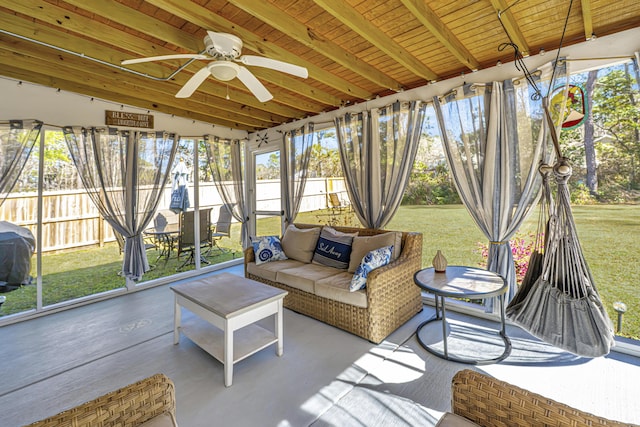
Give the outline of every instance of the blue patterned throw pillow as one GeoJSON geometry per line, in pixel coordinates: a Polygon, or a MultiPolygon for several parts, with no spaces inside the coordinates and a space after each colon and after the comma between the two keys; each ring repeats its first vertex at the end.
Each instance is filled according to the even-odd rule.
{"type": "Polygon", "coordinates": [[[288,259],[283,250],[279,238],[276,236],[264,236],[251,239],[255,255],[255,259],[256,265],[272,261],[288,259]]]}
{"type": "Polygon", "coordinates": [[[350,291],[352,292],[366,288],[366,280],[368,273],[377,268],[386,265],[390,262],[393,246],[387,246],[373,250],[363,257],[362,261],[356,270],[350,284],[350,291]]]}

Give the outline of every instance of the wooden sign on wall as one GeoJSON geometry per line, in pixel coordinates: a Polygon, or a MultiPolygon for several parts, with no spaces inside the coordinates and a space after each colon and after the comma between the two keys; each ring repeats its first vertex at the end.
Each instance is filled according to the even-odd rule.
{"type": "Polygon", "coordinates": [[[153,115],[133,113],[121,111],[113,111],[105,110],[106,118],[106,125],[130,127],[145,128],[154,128],[154,119],[153,115]]]}

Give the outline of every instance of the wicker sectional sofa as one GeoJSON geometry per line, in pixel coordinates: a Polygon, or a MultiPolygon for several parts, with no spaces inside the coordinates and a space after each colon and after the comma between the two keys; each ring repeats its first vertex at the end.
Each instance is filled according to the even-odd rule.
{"type": "MultiPolygon", "coordinates": [[[[349,292],[349,284],[354,272],[310,262],[304,262],[290,257],[291,251],[287,254],[290,259],[270,262],[257,266],[253,246],[246,249],[244,255],[245,277],[289,291],[284,301],[285,307],[347,331],[375,343],[379,343],[422,309],[421,291],[414,283],[412,275],[421,268],[422,256],[422,234],[411,232],[397,232],[348,227],[333,227],[337,232],[357,234],[352,255],[356,254],[356,241],[369,241],[378,240],[381,234],[394,233],[398,248],[397,258],[389,263],[370,272],[366,280],[366,289],[349,292]]],[[[282,239],[282,243],[285,253],[292,244],[288,229],[282,239]]],[[[295,224],[294,228],[306,231],[323,227],[317,225],[295,224]]]]}

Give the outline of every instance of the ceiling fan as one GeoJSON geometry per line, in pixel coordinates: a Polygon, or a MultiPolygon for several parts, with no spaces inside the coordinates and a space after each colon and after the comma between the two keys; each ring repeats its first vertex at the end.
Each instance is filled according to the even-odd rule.
{"type": "Polygon", "coordinates": [[[204,40],[206,54],[175,54],[125,60],[121,61],[123,65],[154,61],[174,59],[195,59],[211,61],[193,75],[175,96],[179,98],[189,98],[194,92],[210,75],[221,81],[229,81],[237,77],[254,95],[261,102],[267,102],[274,97],[261,82],[245,67],[239,64],[268,68],[303,78],[308,78],[308,72],[306,68],[285,62],[264,57],[249,55],[240,56],[243,44],[241,39],[231,34],[207,31],[204,40]]]}

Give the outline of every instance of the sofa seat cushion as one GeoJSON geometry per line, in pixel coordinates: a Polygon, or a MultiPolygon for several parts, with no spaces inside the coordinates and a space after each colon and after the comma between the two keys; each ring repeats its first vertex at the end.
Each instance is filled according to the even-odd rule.
{"type": "Polygon", "coordinates": [[[278,271],[276,277],[276,281],[294,288],[311,293],[315,293],[315,282],[322,279],[335,275],[340,273],[342,271],[337,269],[318,264],[305,264],[301,266],[278,271]]]}
{"type": "Polygon", "coordinates": [[[350,291],[350,284],[353,274],[346,272],[341,272],[341,273],[316,281],[315,286],[315,294],[318,296],[355,306],[363,308],[368,308],[366,290],[350,291]]]}
{"type": "Polygon", "coordinates": [[[305,265],[304,263],[293,259],[288,259],[286,260],[274,261],[266,263],[258,264],[251,262],[247,264],[247,272],[253,275],[275,282],[276,281],[276,275],[278,271],[286,269],[293,268],[305,265]]]}

